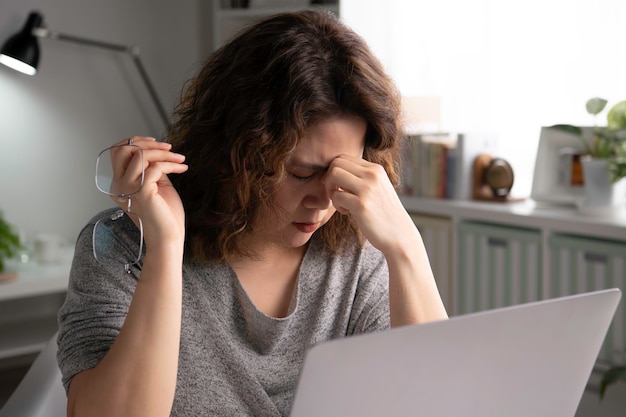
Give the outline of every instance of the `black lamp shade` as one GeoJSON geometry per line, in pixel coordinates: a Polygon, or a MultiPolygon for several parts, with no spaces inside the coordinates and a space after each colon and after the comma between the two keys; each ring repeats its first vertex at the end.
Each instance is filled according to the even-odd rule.
{"type": "Polygon", "coordinates": [[[37,39],[33,34],[34,29],[41,27],[43,19],[39,13],[31,12],[26,23],[21,31],[9,38],[2,47],[0,51],[0,62],[10,67],[26,74],[33,75],[36,73],[39,60],[39,47],[37,39]]]}

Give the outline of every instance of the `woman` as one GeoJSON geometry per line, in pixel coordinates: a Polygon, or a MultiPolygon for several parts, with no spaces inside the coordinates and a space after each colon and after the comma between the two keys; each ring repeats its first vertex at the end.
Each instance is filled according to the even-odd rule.
{"type": "MultiPolygon", "coordinates": [[[[361,38],[329,14],[309,11],[269,17],[244,31],[210,57],[197,76],[187,86],[169,134],[169,144],[138,136],[118,143],[112,154],[117,186],[135,188],[146,171],[140,190],[132,195],[132,211],[141,217],[145,246],[144,256],[125,273],[120,264],[140,246],[139,222],[127,216],[116,222],[97,261],[92,253],[94,218],[79,235],[66,303],[60,311],[59,360],[68,392],[68,415],[77,416],[289,415],[305,352],[316,343],[350,335],[446,318],[421,238],[393,189],[398,181],[396,162],[401,133],[397,91],[361,38]]],[[[129,210],[130,198],[114,198],[120,208],[129,210]]]]}

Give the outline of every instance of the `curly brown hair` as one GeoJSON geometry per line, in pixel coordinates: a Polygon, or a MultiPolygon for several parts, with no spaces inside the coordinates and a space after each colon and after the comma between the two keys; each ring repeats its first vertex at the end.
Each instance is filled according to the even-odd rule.
{"type": "MultiPolygon", "coordinates": [[[[189,168],[185,174],[171,178],[185,206],[187,222],[186,256],[195,261],[221,260],[231,255],[251,256],[241,239],[254,232],[257,216],[261,209],[272,208],[274,190],[286,175],[284,165],[308,127],[332,116],[354,114],[367,120],[364,159],[382,165],[394,185],[399,183],[398,152],[401,137],[399,93],[362,38],[329,13],[320,11],[303,11],[276,15],[257,22],[246,28],[208,58],[195,78],[188,81],[175,112],[176,121],[170,128],[168,135],[174,151],[186,155],[189,168]]],[[[319,232],[327,248],[336,252],[351,238],[357,237],[362,243],[362,237],[351,216],[335,215],[319,232]]]]}

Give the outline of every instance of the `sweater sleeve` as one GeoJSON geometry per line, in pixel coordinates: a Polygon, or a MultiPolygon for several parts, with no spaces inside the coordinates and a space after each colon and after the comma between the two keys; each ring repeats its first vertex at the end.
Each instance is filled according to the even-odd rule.
{"type": "Polygon", "coordinates": [[[58,321],[59,327],[57,360],[63,376],[63,383],[67,391],[72,377],[79,372],[95,367],[108,351],[119,333],[125,320],[136,284],[139,271],[138,267],[132,267],[128,274],[124,269],[124,257],[139,247],[139,234],[130,221],[122,220],[116,230],[108,230],[109,238],[101,252],[101,261],[96,260],[93,254],[92,237],[94,222],[90,222],[81,232],[78,237],[71,269],[67,294],[65,301],[58,313],[58,321]]]}
{"type": "Polygon", "coordinates": [[[387,264],[383,255],[367,241],[359,255],[359,271],[358,284],[353,305],[348,334],[354,334],[372,332],[390,328],[389,295],[389,274],[387,264]]]}

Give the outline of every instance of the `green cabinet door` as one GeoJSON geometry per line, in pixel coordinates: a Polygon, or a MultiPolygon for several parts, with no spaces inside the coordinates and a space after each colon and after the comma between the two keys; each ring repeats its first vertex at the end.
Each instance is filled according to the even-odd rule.
{"type": "MultiPolygon", "coordinates": [[[[551,273],[549,286],[553,297],[562,296],[616,287],[624,292],[626,288],[626,242],[560,234],[555,234],[550,239],[551,263],[551,273]]],[[[599,359],[617,363],[626,363],[626,312],[623,299],[618,308],[600,353],[599,359]]]]}
{"type": "Polygon", "coordinates": [[[458,224],[458,271],[455,281],[455,313],[463,314],[533,301],[541,299],[541,234],[539,230],[503,226],[487,223],[463,221],[458,224]]]}

